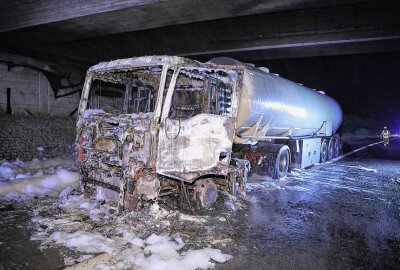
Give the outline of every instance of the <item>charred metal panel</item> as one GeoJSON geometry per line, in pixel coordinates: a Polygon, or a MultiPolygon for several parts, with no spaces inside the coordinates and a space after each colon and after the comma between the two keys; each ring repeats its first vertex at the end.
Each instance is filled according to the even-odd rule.
{"type": "Polygon", "coordinates": [[[184,181],[191,182],[201,175],[212,174],[219,174],[226,175],[227,171],[223,171],[229,164],[229,159],[225,159],[219,160],[222,155],[231,153],[234,134],[234,129],[235,119],[231,117],[227,117],[216,115],[200,114],[186,120],[179,120],[165,119],[161,126],[160,131],[158,150],[157,169],[157,173],[176,178],[184,181]]]}
{"type": "Polygon", "coordinates": [[[118,209],[134,209],[140,200],[153,200],[164,194],[184,187],[183,181],[191,183],[201,176],[210,176],[207,187],[201,184],[197,185],[196,193],[202,205],[210,205],[216,198],[216,186],[212,177],[219,176],[224,184],[230,183],[234,191],[237,184],[244,190],[248,169],[247,163],[230,164],[243,72],[242,67],[205,64],[179,57],[153,56],[118,60],[99,64],[89,69],[82,95],[79,111],[77,139],[78,159],[81,171],[82,187],[105,187],[119,192],[118,209]]]}
{"type": "Polygon", "coordinates": [[[114,116],[103,113],[97,114],[93,113],[86,118],[81,118],[78,127],[78,146],[82,155],[81,160],[81,167],[88,178],[114,185],[118,187],[120,182],[117,180],[123,177],[124,166],[128,166],[131,162],[141,162],[146,165],[150,164],[151,135],[149,134],[151,122],[150,118],[153,114],[126,115],[114,116]]]}

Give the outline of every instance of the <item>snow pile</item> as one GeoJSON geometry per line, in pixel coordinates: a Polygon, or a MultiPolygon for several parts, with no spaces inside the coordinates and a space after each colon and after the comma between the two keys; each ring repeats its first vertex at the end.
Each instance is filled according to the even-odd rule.
{"type": "Polygon", "coordinates": [[[79,182],[79,177],[78,173],[68,171],[64,169],[58,169],[54,175],[42,176],[24,177],[24,178],[8,182],[0,187],[0,198],[12,199],[23,198],[30,198],[36,196],[45,196],[43,195],[57,196],[63,193],[67,193],[65,190],[67,189],[71,191],[73,187],[77,186],[79,182]]]}
{"type": "Polygon", "coordinates": [[[93,114],[105,114],[106,112],[104,110],[100,109],[88,109],[84,111],[81,116],[86,119],[87,118],[88,118],[93,114]]]}
{"type": "Polygon", "coordinates": [[[0,163],[0,181],[6,181],[14,179],[19,175],[49,174],[54,174],[56,169],[59,168],[75,169],[75,162],[71,159],[51,158],[53,159],[33,159],[29,161],[24,162],[18,159],[16,161],[12,162],[5,161],[0,163]]]}
{"type": "MultiPolygon", "coordinates": [[[[188,270],[203,269],[214,268],[215,264],[210,261],[210,259],[220,263],[224,263],[233,257],[230,255],[224,254],[218,249],[207,248],[195,250],[189,250],[179,255],[176,251],[174,253],[173,246],[174,243],[170,244],[170,241],[166,242],[162,241],[161,243],[157,243],[150,245],[153,249],[152,254],[143,261],[141,265],[137,265],[138,269],[151,270],[176,269],[177,270],[188,270]]],[[[150,238],[155,235],[153,235],[148,238],[150,238]]],[[[146,242],[149,240],[147,238],[146,242]]]]}
{"type": "Polygon", "coordinates": [[[145,242],[148,246],[143,250],[147,254],[157,254],[160,258],[164,259],[173,258],[179,258],[179,254],[178,254],[177,250],[181,249],[184,245],[183,240],[180,238],[175,238],[176,242],[172,242],[169,237],[165,236],[159,236],[155,234],[153,234],[147,238],[145,242]]]}
{"type": "Polygon", "coordinates": [[[132,267],[135,269],[150,270],[164,269],[189,270],[214,268],[215,264],[211,260],[217,262],[224,263],[233,257],[230,255],[224,254],[218,249],[206,248],[195,250],[191,249],[180,253],[178,251],[184,247],[184,241],[180,238],[175,238],[173,241],[169,236],[152,234],[145,240],[135,237],[133,234],[125,232],[122,237],[116,236],[112,238],[107,238],[96,232],[78,231],[72,233],[60,232],[55,232],[50,236],[50,240],[75,250],[88,253],[98,253],[105,252],[111,254],[117,263],[102,263],[95,266],[95,269],[128,269],[132,267]]]}
{"type": "Polygon", "coordinates": [[[31,161],[24,162],[17,159],[15,162],[4,162],[0,163],[0,199],[14,199],[31,198],[35,196],[42,196],[46,195],[53,196],[64,196],[68,194],[78,185],[79,179],[79,174],[70,170],[75,170],[75,164],[73,160],[54,158],[56,159],[34,159],[31,161]]]}
{"type": "Polygon", "coordinates": [[[14,176],[14,170],[7,164],[9,163],[2,163],[0,166],[0,179],[6,179],[13,178],[14,176]]]}
{"type": "MultiPolygon", "coordinates": [[[[104,204],[94,198],[86,198],[82,195],[70,195],[61,199],[63,200],[55,207],[63,211],[54,209],[50,212],[59,214],[50,215],[39,208],[32,220],[36,227],[36,231],[31,239],[42,241],[42,246],[64,245],[70,249],[78,252],[80,257],[75,259],[71,257],[65,258],[65,264],[70,265],[77,263],[82,263],[82,267],[91,265],[89,269],[110,269],[114,270],[125,269],[136,269],[140,270],[155,269],[175,269],[189,270],[213,268],[216,262],[223,263],[232,258],[231,255],[224,254],[218,249],[211,248],[208,243],[213,242],[206,238],[208,242],[195,245],[198,249],[194,249],[193,238],[187,235],[192,249],[185,249],[185,244],[179,234],[171,234],[166,232],[166,228],[170,228],[169,221],[165,219],[173,214],[155,204],[147,210],[148,217],[142,212],[135,212],[129,213],[124,216],[117,216],[109,209],[113,209],[107,204],[104,204]],[[82,252],[89,259],[88,261],[82,261],[82,252]],[[109,254],[104,256],[98,254],[109,254]]],[[[190,222],[183,218],[182,224],[188,226],[190,222]]],[[[179,220],[179,217],[172,216],[172,219],[179,220]]],[[[199,226],[204,227],[204,223],[199,223],[199,226]]]]}
{"type": "Polygon", "coordinates": [[[62,244],[69,248],[73,248],[80,251],[89,253],[93,253],[106,252],[112,254],[115,250],[115,241],[112,239],[104,237],[101,234],[82,231],[77,231],[72,233],[60,232],[55,232],[50,236],[50,240],[51,240],[58,244],[62,244]]]}
{"type": "Polygon", "coordinates": [[[78,209],[83,210],[81,211],[86,210],[85,213],[94,221],[100,221],[105,218],[108,219],[107,215],[107,211],[106,207],[100,207],[99,203],[98,201],[94,201],[88,198],[84,198],[84,195],[70,195],[65,201],[60,203],[59,206],[62,210],[63,209],[68,212],[73,212],[77,210],[78,209]]]}
{"type": "Polygon", "coordinates": [[[45,149],[43,146],[40,146],[36,148],[37,151],[39,156],[42,157],[43,157],[45,149]]]}
{"type": "MultiPolygon", "coordinates": [[[[216,262],[223,263],[230,259],[231,255],[223,254],[221,250],[212,248],[209,243],[213,244],[213,236],[206,233],[214,230],[207,217],[201,216],[194,217],[175,211],[170,211],[161,207],[156,203],[144,205],[140,211],[131,212],[122,216],[116,215],[116,204],[110,203],[104,203],[104,199],[88,198],[73,191],[79,185],[79,177],[76,166],[72,160],[52,159],[35,159],[28,162],[18,160],[14,162],[0,162],[0,199],[27,199],[38,196],[55,196],[50,200],[33,200],[26,202],[34,205],[32,223],[35,229],[31,239],[41,241],[42,248],[58,245],[62,245],[76,252],[71,257],[64,257],[64,263],[70,265],[81,263],[88,266],[80,269],[180,269],[190,270],[212,268],[216,262]],[[188,241],[191,249],[185,248],[185,244],[180,236],[181,232],[188,241]],[[199,233],[193,238],[194,231],[199,233]]],[[[223,217],[222,222],[227,222],[223,217]]]]}

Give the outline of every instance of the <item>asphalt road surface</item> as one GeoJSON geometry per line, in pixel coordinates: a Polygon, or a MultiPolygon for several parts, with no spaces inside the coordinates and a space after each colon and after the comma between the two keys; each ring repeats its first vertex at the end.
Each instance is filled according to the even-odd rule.
{"type": "MultiPolygon", "coordinates": [[[[235,241],[234,259],[218,267],[218,269],[389,269],[400,269],[400,139],[393,139],[388,147],[378,144],[330,164],[318,165],[300,172],[295,172],[285,180],[266,184],[262,181],[253,180],[250,187],[249,197],[254,200],[245,212],[238,212],[233,225],[237,233],[235,241]]],[[[374,139],[343,145],[347,152],[374,141],[374,139]]]]}
{"type": "MultiPolygon", "coordinates": [[[[295,170],[286,179],[274,181],[253,177],[248,186],[247,199],[238,202],[245,207],[236,207],[228,201],[226,196],[220,196],[216,206],[205,214],[211,216],[220,216],[226,218],[209,234],[215,234],[222,239],[229,239],[226,245],[217,247],[227,253],[231,254],[235,257],[226,263],[216,265],[216,269],[400,269],[400,139],[394,139],[387,148],[380,144],[374,145],[330,164],[319,165],[303,170],[295,170]]],[[[71,251],[62,247],[55,247],[40,249],[38,241],[30,241],[31,229],[30,221],[32,210],[26,211],[28,202],[1,205],[0,214],[0,269],[64,269],[64,257],[71,251]]],[[[378,141],[375,138],[345,143],[342,149],[347,152],[378,141]]],[[[193,240],[200,235],[194,231],[193,240]]]]}

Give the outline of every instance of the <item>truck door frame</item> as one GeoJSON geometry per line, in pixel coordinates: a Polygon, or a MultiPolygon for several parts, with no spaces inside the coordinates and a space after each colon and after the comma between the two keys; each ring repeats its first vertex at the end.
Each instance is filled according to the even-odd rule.
{"type": "MultiPolygon", "coordinates": [[[[160,119],[160,124],[157,157],[157,173],[187,182],[192,182],[201,176],[208,175],[227,175],[232,149],[235,130],[235,123],[237,111],[235,104],[230,115],[221,115],[205,113],[201,113],[184,120],[175,120],[171,119],[171,121],[178,121],[179,127],[179,131],[176,136],[166,136],[167,122],[171,108],[173,96],[176,86],[178,76],[184,67],[176,67],[172,76],[164,102],[160,119]],[[204,148],[207,144],[207,140],[210,140],[210,145],[215,144],[217,149],[207,148],[208,151],[214,151],[213,155],[210,154],[206,160],[207,166],[196,169],[186,171],[187,166],[193,168],[197,165],[191,162],[183,157],[180,163],[189,162],[180,166],[182,168],[176,168],[173,166],[171,171],[166,164],[168,158],[174,158],[179,159],[178,152],[185,152],[185,146],[189,149],[195,145],[204,148]],[[203,137],[201,132],[184,134],[185,130],[196,129],[202,128],[202,129],[210,132],[203,137]],[[229,155],[222,159],[214,156],[219,155],[223,152],[229,155]],[[172,148],[168,148],[167,144],[176,144],[172,148]],[[185,140],[178,141],[178,136],[185,140]],[[162,154],[169,154],[167,157],[162,154]],[[177,140],[172,143],[171,140],[177,140]]],[[[232,90],[233,96],[237,97],[240,91],[238,81],[232,77],[232,90]]]]}

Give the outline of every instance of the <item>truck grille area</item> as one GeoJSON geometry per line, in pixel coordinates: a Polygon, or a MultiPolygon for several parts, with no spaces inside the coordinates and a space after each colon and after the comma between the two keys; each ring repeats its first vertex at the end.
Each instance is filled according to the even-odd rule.
{"type": "Polygon", "coordinates": [[[99,182],[103,182],[109,185],[119,187],[121,181],[123,176],[123,165],[121,160],[112,153],[105,152],[92,149],[87,149],[86,154],[86,158],[82,164],[83,168],[86,172],[87,177],[91,179],[99,182]]]}
{"type": "Polygon", "coordinates": [[[112,139],[108,138],[101,138],[97,140],[96,141],[94,144],[94,149],[101,151],[114,152],[116,151],[117,147],[117,145],[112,139]]]}
{"type": "Polygon", "coordinates": [[[152,138],[150,133],[151,115],[144,114],[140,115],[125,115],[115,116],[107,114],[91,115],[87,118],[80,118],[78,125],[78,134],[77,142],[80,146],[83,155],[80,165],[83,178],[86,182],[90,182],[96,186],[103,186],[112,189],[117,190],[126,188],[125,184],[131,179],[131,173],[127,172],[132,170],[131,165],[140,163],[143,167],[147,166],[150,160],[150,153],[152,138]]]}

